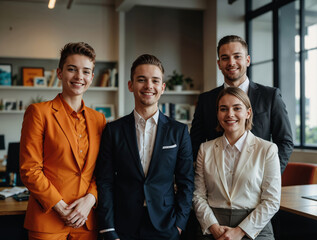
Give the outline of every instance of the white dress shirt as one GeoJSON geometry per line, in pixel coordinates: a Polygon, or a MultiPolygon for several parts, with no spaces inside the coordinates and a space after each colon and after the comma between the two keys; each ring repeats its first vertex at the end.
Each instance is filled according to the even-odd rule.
{"type": "MultiPolygon", "coordinates": [[[[247,94],[248,94],[249,84],[250,82],[247,76],[246,79],[243,83],[238,86],[238,88],[239,88],[245,92],[247,94]]],[[[224,88],[231,87],[231,86],[226,83],[224,83],[224,88]]]]}
{"type": "Polygon", "coordinates": [[[135,125],[136,131],[137,140],[138,144],[139,154],[141,162],[145,176],[147,176],[147,174],[149,167],[153,151],[155,140],[157,130],[157,126],[159,114],[158,110],[152,117],[147,120],[145,120],[138,114],[136,110],[134,110],[135,125]]]}
{"type": "Polygon", "coordinates": [[[241,152],[244,145],[247,134],[247,130],[232,147],[229,142],[225,136],[224,136],[223,140],[224,152],[224,160],[225,166],[224,170],[227,182],[228,188],[228,189],[231,196],[232,189],[232,185],[235,172],[238,161],[240,157],[241,152]]]}

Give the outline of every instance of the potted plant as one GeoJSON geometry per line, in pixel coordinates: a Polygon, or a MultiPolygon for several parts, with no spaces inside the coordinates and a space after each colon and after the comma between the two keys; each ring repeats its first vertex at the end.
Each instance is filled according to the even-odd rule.
{"type": "Polygon", "coordinates": [[[185,79],[183,74],[179,74],[174,70],[172,75],[169,75],[166,83],[166,87],[170,90],[181,91],[183,88],[183,84],[189,85],[191,88],[193,85],[193,80],[190,78],[188,77],[186,78],[185,79]]]}

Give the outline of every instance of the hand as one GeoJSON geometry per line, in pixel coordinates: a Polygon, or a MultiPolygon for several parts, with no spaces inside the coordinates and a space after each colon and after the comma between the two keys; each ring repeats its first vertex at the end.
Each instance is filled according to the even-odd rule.
{"type": "Polygon", "coordinates": [[[65,222],[67,221],[67,217],[71,212],[71,210],[66,209],[68,205],[69,204],[67,204],[62,200],[60,200],[53,208],[60,216],[63,221],[65,222]]]}
{"type": "Polygon", "coordinates": [[[85,196],[81,198],[78,199],[66,207],[66,209],[71,211],[71,213],[67,215],[66,221],[66,225],[75,228],[79,228],[84,225],[87,219],[89,213],[91,209],[94,205],[96,201],[95,197],[91,194],[90,193],[85,196]]]}
{"type": "Polygon", "coordinates": [[[223,235],[226,231],[225,227],[223,226],[218,225],[220,224],[214,224],[210,226],[209,229],[209,230],[215,239],[217,239],[223,235]]]}
{"type": "Polygon", "coordinates": [[[179,233],[180,236],[182,232],[182,229],[178,227],[177,228],[177,229],[179,233]]]}
{"type": "Polygon", "coordinates": [[[225,233],[220,236],[222,237],[218,238],[216,239],[218,240],[241,240],[245,234],[245,232],[239,227],[232,228],[228,227],[224,227],[225,229],[225,233]]]}

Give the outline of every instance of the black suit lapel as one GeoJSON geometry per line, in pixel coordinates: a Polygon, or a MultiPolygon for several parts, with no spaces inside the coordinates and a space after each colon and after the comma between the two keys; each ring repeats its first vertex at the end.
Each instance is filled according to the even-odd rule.
{"type": "Polygon", "coordinates": [[[152,154],[152,156],[148,172],[147,176],[150,176],[154,170],[157,164],[159,164],[159,162],[164,140],[166,135],[168,131],[167,130],[168,126],[166,117],[160,112],[159,115],[159,119],[157,129],[154,146],[152,154]]]}
{"type": "Polygon", "coordinates": [[[257,111],[256,105],[257,106],[258,106],[258,102],[261,97],[261,94],[258,90],[257,92],[258,87],[255,83],[250,80],[248,92],[248,95],[251,103],[253,114],[256,115],[257,111]]]}
{"type": "Polygon", "coordinates": [[[124,124],[123,126],[125,134],[125,136],[127,144],[128,145],[132,156],[135,162],[137,168],[143,177],[145,177],[144,172],[142,167],[137,144],[136,130],[135,127],[135,121],[133,112],[128,116],[127,120],[127,124],[124,124]]]}

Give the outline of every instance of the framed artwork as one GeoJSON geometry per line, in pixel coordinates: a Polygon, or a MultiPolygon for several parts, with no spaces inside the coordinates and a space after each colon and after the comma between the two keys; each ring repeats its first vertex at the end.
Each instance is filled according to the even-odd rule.
{"type": "Polygon", "coordinates": [[[93,110],[94,109],[99,112],[103,113],[105,116],[107,121],[113,121],[115,119],[114,106],[113,104],[94,104],[93,106],[93,110]]]}
{"type": "Polygon", "coordinates": [[[4,109],[5,111],[18,110],[17,101],[16,99],[3,99],[3,103],[4,109]]]}
{"type": "Polygon", "coordinates": [[[175,119],[178,120],[186,120],[184,121],[190,120],[190,105],[188,104],[175,104],[175,119]]]}
{"type": "Polygon", "coordinates": [[[22,67],[22,75],[23,85],[26,86],[34,86],[34,78],[37,77],[44,77],[44,68],[40,67],[22,67]]]}
{"type": "Polygon", "coordinates": [[[12,78],[12,65],[10,64],[0,64],[0,85],[11,86],[12,78]]]}
{"type": "Polygon", "coordinates": [[[47,80],[45,76],[41,77],[34,77],[34,86],[37,87],[47,87],[47,80]]]}

